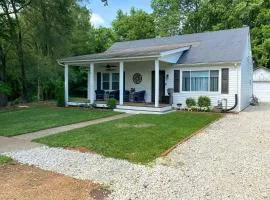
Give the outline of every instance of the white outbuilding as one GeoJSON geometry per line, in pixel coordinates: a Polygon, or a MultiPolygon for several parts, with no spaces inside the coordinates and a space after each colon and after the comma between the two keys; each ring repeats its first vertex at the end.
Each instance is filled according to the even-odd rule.
{"type": "Polygon", "coordinates": [[[270,69],[262,67],[258,68],[256,68],[253,73],[253,93],[255,97],[257,97],[260,102],[270,102],[270,69]]]}

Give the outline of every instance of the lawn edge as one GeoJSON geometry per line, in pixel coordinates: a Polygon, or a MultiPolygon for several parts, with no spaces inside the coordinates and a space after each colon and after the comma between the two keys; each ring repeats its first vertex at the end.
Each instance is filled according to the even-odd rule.
{"type": "Polygon", "coordinates": [[[224,114],[221,114],[218,118],[213,121],[210,122],[198,130],[194,131],[193,133],[181,140],[180,140],[174,145],[160,154],[161,157],[165,157],[166,156],[171,152],[179,145],[187,141],[191,138],[200,133],[211,125],[213,124],[225,116],[224,114]]]}
{"type": "Polygon", "coordinates": [[[4,137],[8,137],[9,138],[25,134],[33,133],[36,132],[49,129],[54,128],[58,128],[58,127],[70,125],[84,122],[91,121],[104,118],[110,117],[121,114],[124,114],[120,112],[115,112],[118,114],[115,114],[103,117],[99,117],[91,120],[84,120],[72,123],[63,124],[58,126],[53,126],[46,128],[44,128],[28,132],[20,133],[13,135],[8,136],[0,135],[0,136],[4,137]]]}

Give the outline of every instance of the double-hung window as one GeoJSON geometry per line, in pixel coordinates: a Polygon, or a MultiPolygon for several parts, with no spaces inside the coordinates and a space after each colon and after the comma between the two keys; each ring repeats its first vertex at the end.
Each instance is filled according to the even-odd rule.
{"type": "Polygon", "coordinates": [[[102,82],[103,90],[119,90],[119,73],[102,73],[102,82]]]}
{"type": "Polygon", "coordinates": [[[103,84],[103,90],[109,90],[110,88],[110,74],[108,73],[104,73],[102,74],[103,82],[102,86],[103,84]]]}
{"type": "Polygon", "coordinates": [[[199,71],[183,71],[182,76],[182,91],[198,91],[205,92],[209,91],[213,92],[217,92],[219,88],[219,71],[217,70],[203,70],[199,71]]]}

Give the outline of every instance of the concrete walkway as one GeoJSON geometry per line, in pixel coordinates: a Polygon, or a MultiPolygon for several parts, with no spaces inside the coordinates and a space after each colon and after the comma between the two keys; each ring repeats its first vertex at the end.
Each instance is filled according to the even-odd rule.
{"type": "Polygon", "coordinates": [[[130,114],[118,114],[120,115],[116,115],[108,117],[98,119],[89,121],[72,124],[58,127],[42,130],[35,132],[25,134],[12,137],[13,138],[19,139],[22,140],[31,141],[35,139],[63,132],[88,126],[102,123],[106,122],[123,118],[130,116],[130,114]]]}
{"type": "Polygon", "coordinates": [[[4,137],[0,136],[0,153],[9,152],[25,150],[27,150],[38,147],[45,146],[37,143],[27,141],[14,138],[12,138],[4,137]]]}

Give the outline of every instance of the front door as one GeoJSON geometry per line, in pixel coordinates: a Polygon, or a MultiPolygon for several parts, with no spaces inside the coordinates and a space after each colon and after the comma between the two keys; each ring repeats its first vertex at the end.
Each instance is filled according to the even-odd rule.
{"type": "MultiPolygon", "coordinates": [[[[159,71],[159,100],[162,104],[162,100],[163,98],[161,97],[165,96],[165,71],[159,71]]],[[[151,97],[153,104],[155,101],[155,71],[152,71],[152,94],[151,92],[152,99],[151,97]]]]}

